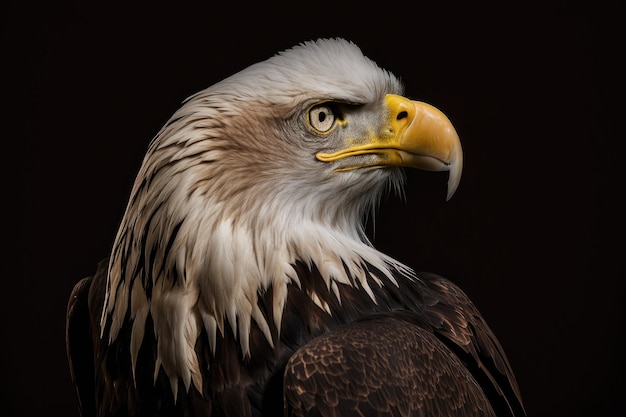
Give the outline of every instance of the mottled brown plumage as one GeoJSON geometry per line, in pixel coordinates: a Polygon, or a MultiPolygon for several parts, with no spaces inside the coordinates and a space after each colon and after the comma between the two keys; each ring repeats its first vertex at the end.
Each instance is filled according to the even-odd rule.
{"type": "Polygon", "coordinates": [[[317,415],[332,416],[370,415],[383,416],[469,416],[524,415],[519,391],[501,347],[476,308],[461,290],[449,281],[433,274],[421,273],[417,284],[402,288],[403,298],[420,300],[414,305],[390,306],[389,310],[379,307],[372,308],[382,312],[369,314],[314,339],[294,353],[287,364],[285,378],[285,396],[290,415],[301,416],[317,415]]]}
{"type": "Polygon", "coordinates": [[[311,410],[318,409],[322,415],[337,416],[377,415],[384,416],[448,416],[452,414],[468,416],[496,416],[479,385],[457,356],[438,340],[430,328],[404,320],[403,315],[390,314],[385,316],[372,316],[325,334],[309,342],[292,356],[287,366],[285,384],[285,392],[290,414],[297,416],[311,416],[311,410]]]}

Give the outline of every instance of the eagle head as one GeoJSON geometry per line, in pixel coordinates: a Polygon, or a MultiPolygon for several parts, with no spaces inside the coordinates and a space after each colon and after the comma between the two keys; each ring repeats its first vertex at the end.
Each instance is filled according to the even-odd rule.
{"type": "MultiPolygon", "coordinates": [[[[364,233],[363,219],[387,189],[402,188],[402,167],[449,171],[448,198],[453,194],[461,178],[462,154],[459,138],[447,117],[433,106],[404,98],[401,81],[363,55],[355,44],[341,39],[323,39],[300,44],[243,70],[189,97],[152,140],[137,176],[111,254],[100,334],[113,342],[126,322],[132,326],[130,349],[134,369],[149,315],[152,319],[159,349],[154,378],[162,366],[176,391],[177,381],[200,388],[202,375],[193,346],[203,329],[213,350],[225,332],[232,331],[244,357],[250,355],[249,331],[253,323],[261,330],[270,346],[277,343],[269,328],[280,329],[288,285],[298,285],[297,262],[315,266],[326,283],[338,295],[336,284],[370,286],[363,278],[366,263],[392,278],[394,270],[410,276],[411,270],[373,248],[364,233]],[[258,308],[258,298],[271,286],[274,317],[268,317],[258,308]]],[[[324,302],[309,294],[323,309],[328,309],[324,302]]]]}

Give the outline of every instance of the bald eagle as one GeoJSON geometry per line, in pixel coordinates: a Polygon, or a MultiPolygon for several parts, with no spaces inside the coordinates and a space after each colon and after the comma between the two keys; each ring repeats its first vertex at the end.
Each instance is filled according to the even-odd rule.
{"type": "Polygon", "coordinates": [[[449,171],[448,199],[460,183],[462,152],[458,136],[447,116],[433,106],[405,98],[400,80],[365,56],[355,44],[340,38],[305,42],[251,66],[188,98],[152,140],[137,176],[109,257],[98,264],[94,274],[77,282],[68,302],[66,336],[70,368],[82,416],[525,416],[517,383],[502,347],[473,303],[455,284],[433,273],[419,273],[375,249],[365,234],[365,220],[385,191],[402,189],[404,167],[449,171]]]}

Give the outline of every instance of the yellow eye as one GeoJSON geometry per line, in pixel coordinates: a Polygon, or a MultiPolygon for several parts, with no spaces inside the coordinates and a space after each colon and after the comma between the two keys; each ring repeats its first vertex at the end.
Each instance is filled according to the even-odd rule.
{"type": "Polygon", "coordinates": [[[332,107],[327,103],[323,103],[315,106],[310,109],[308,115],[308,121],[310,126],[315,130],[320,133],[326,133],[330,131],[334,126],[336,121],[336,116],[334,111],[332,107]]]}

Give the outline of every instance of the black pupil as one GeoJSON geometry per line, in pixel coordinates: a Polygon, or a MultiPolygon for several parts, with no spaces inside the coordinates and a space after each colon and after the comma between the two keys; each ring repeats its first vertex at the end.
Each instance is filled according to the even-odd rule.
{"type": "Polygon", "coordinates": [[[326,118],[326,114],[325,112],[321,112],[318,114],[318,118],[319,122],[324,122],[324,121],[326,118]]]}

